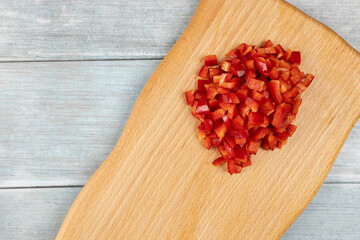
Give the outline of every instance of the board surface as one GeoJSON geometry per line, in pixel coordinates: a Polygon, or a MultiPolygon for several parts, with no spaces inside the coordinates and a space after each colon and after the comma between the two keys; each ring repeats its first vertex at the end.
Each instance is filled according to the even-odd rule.
{"type": "Polygon", "coordinates": [[[360,70],[360,58],[358,53],[333,32],[283,1],[202,1],[190,24],[182,36],[151,77],[138,99],[120,140],[114,150],[83,189],[68,214],[58,235],[58,239],[82,238],[87,239],[125,239],[191,238],[200,239],[235,239],[268,239],[279,238],[313,198],[329,171],[346,137],[359,116],[360,108],[357,97],[360,93],[358,81],[360,70]],[[258,45],[265,41],[264,36],[302,53],[303,59],[302,70],[315,74],[317,78],[305,94],[299,117],[296,122],[299,128],[295,135],[281,151],[268,152],[262,151],[253,159],[254,165],[237,176],[230,176],[223,170],[211,166],[211,161],[218,153],[203,148],[196,135],[196,120],[191,116],[183,98],[183,92],[195,86],[194,76],[201,65],[203,56],[212,53],[222,56],[241,41],[258,45]]]}

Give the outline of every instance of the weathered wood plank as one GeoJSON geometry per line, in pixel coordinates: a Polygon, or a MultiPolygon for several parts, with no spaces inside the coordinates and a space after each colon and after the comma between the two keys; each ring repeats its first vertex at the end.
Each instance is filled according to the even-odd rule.
{"type": "MultiPolygon", "coordinates": [[[[22,1],[2,0],[0,7],[0,61],[45,60],[113,59],[137,59],[160,58],[164,57],[186,27],[197,7],[199,0],[192,0],[174,1],[168,0],[128,1],[96,0],[90,2],[85,0],[73,1],[64,1],[28,0],[22,1]]],[[[316,1],[294,0],[287,1],[332,28],[357,49],[360,49],[360,16],[359,12],[360,4],[359,0],[320,0],[316,1]]]]}
{"type": "MultiPolygon", "coordinates": [[[[51,188],[47,189],[20,189],[0,190],[0,240],[17,239],[37,240],[54,239],[57,232],[67,212],[76,196],[79,192],[81,188],[51,188]]],[[[305,239],[321,239],[325,240],[338,239],[356,240],[360,239],[360,228],[358,227],[360,223],[360,184],[332,184],[323,186],[312,202],[304,212],[285,234],[282,239],[286,240],[305,239]]]]}
{"type": "MultiPolygon", "coordinates": [[[[125,125],[134,103],[147,80],[160,62],[156,60],[146,61],[103,61],[73,62],[19,63],[0,63],[0,124],[0,187],[54,186],[75,185],[83,185],[108,155],[116,143],[125,125]]],[[[360,182],[360,122],[358,122],[348,138],[326,182],[360,182]]]]}

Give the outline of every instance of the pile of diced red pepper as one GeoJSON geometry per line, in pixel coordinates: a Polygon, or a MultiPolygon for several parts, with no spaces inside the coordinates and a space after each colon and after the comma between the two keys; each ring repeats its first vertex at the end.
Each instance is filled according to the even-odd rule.
{"type": "Polygon", "coordinates": [[[221,156],[212,163],[216,166],[227,163],[228,172],[232,174],[241,172],[243,167],[251,166],[250,156],[257,153],[260,146],[266,150],[272,150],[276,147],[280,149],[295,132],[296,126],[291,124],[295,119],[302,101],[301,94],[308,88],[314,77],[311,73],[307,75],[298,68],[301,62],[300,52],[289,49],[285,51],[281,45],[274,45],[269,39],[263,47],[253,46],[243,43],[236,49],[231,50],[227,55],[228,60],[223,61],[219,66],[216,55],[205,56],[205,63],[200,70],[197,90],[190,90],[185,93],[187,103],[192,107],[192,115],[201,121],[198,127],[200,139],[204,140],[204,144],[207,149],[215,146],[219,151],[221,156]]]}

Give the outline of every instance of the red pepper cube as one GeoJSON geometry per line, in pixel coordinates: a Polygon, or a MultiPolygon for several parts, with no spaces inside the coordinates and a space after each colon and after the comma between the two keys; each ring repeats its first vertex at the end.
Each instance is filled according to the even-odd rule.
{"type": "Polygon", "coordinates": [[[204,93],[205,95],[206,91],[205,85],[207,84],[211,84],[212,82],[213,81],[209,80],[198,79],[198,92],[203,93],[204,93]]]}
{"type": "Polygon", "coordinates": [[[208,66],[207,66],[204,64],[199,73],[198,76],[205,79],[207,78],[209,70],[208,66]]]}
{"type": "Polygon", "coordinates": [[[291,56],[292,50],[291,49],[287,49],[287,50],[284,54],[283,59],[284,61],[288,61],[291,56]]]}
{"type": "Polygon", "coordinates": [[[238,113],[237,104],[231,104],[229,108],[228,109],[228,113],[227,115],[230,120],[232,120],[238,113]]]}
{"type": "Polygon", "coordinates": [[[241,100],[245,100],[248,96],[248,90],[246,89],[240,89],[236,91],[236,93],[239,99],[241,100]]]}
{"type": "Polygon", "coordinates": [[[213,120],[216,121],[219,119],[220,119],[225,115],[225,111],[223,109],[219,109],[215,111],[210,114],[213,120]]]}
{"type": "Polygon", "coordinates": [[[246,86],[251,89],[257,91],[261,92],[263,90],[265,83],[266,82],[253,78],[249,78],[246,82],[246,86]]]}
{"type": "Polygon", "coordinates": [[[245,80],[249,80],[251,78],[256,78],[257,74],[256,74],[255,70],[251,69],[248,69],[245,74],[244,77],[245,80]]]}
{"type": "Polygon", "coordinates": [[[210,68],[209,71],[209,77],[212,78],[215,76],[220,75],[220,73],[219,68],[210,68]]]}
{"type": "Polygon", "coordinates": [[[204,127],[206,131],[210,131],[214,128],[214,124],[213,120],[209,119],[205,119],[203,123],[204,123],[204,127]]]}
{"type": "Polygon", "coordinates": [[[269,76],[271,80],[278,80],[279,78],[279,72],[278,72],[276,67],[272,67],[269,73],[269,76]]]}
{"type": "Polygon", "coordinates": [[[222,98],[224,102],[225,103],[238,103],[240,102],[236,94],[231,92],[230,93],[224,94],[223,93],[222,98]]]}
{"type": "Polygon", "coordinates": [[[223,144],[221,144],[217,147],[219,152],[222,156],[223,157],[226,159],[227,157],[228,159],[227,154],[227,153],[223,144]]]}
{"type": "Polygon", "coordinates": [[[228,115],[226,115],[222,117],[222,119],[227,129],[230,130],[232,129],[230,119],[229,121],[228,115]]]}
{"type": "Polygon", "coordinates": [[[280,81],[276,80],[272,80],[269,82],[268,83],[270,91],[270,94],[272,98],[278,106],[282,101],[282,96],[280,90],[280,81]]]}
{"type": "Polygon", "coordinates": [[[227,60],[223,61],[223,62],[221,66],[221,69],[226,72],[229,72],[231,64],[230,61],[227,60]]]}
{"type": "Polygon", "coordinates": [[[257,152],[260,146],[259,141],[254,140],[250,140],[246,145],[246,149],[249,155],[252,154],[256,155],[257,152]]]}
{"type": "Polygon", "coordinates": [[[235,157],[234,149],[226,142],[224,142],[224,146],[227,153],[227,156],[231,158],[235,157]]]}
{"type": "Polygon", "coordinates": [[[245,105],[249,107],[250,108],[252,112],[257,112],[259,107],[259,103],[254,100],[251,98],[247,97],[245,100],[245,105]]]}
{"type": "Polygon", "coordinates": [[[249,106],[248,107],[245,103],[241,103],[239,106],[239,115],[244,119],[246,118],[250,111],[251,110],[249,106]]]}
{"type": "Polygon", "coordinates": [[[238,173],[240,173],[242,170],[242,166],[238,163],[234,160],[236,159],[231,158],[229,159],[228,160],[228,171],[230,174],[231,175],[238,173]]]}
{"type": "Polygon", "coordinates": [[[260,74],[266,77],[270,76],[269,75],[269,72],[266,62],[264,58],[258,58],[254,59],[255,63],[255,66],[258,70],[260,74]]]}
{"type": "Polygon", "coordinates": [[[246,149],[236,146],[234,150],[235,154],[235,160],[238,162],[245,162],[249,161],[249,157],[247,152],[246,149]]]}
{"type": "Polygon", "coordinates": [[[238,59],[242,56],[241,55],[237,50],[238,49],[234,49],[232,50],[227,54],[225,55],[231,59],[238,59]]]}
{"type": "Polygon", "coordinates": [[[206,55],[204,59],[205,65],[209,66],[213,66],[218,65],[218,61],[216,55],[208,55],[207,57],[206,55]]]}
{"type": "Polygon", "coordinates": [[[243,129],[244,125],[244,120],[238,115],[233,119],[232,123],[232,127],[236,129],[243,129]]]}
{"type": "Polygon", "coordinates": [[[219,94],[225,94],[230,93],[230,90],[222,87],[219,87],[217,90],[219,94]]]}
{"type": "Polygon", "coordinates": [[[194,97],[196,91],[195,90],[191,90],[186,92],[185,93],[186,100],[188,105],[192,106],[194,105],[195,97],[195,95],[194,97]]]}
{"type": "Polygon", "coordinates": [[[220,121],[216,121],[218,122],[215,122],[215,130],[214,128],[215,133],[219,136],[218,137],[222,139],[225,135],[227,131],[227,129],[224,123],[225,122],[220,121]]]}
{"type": "Polygon", "coordinates": [[[274,46],[273,45],[272,41],[270,40],[271,39],[267,40],[263,47],[265,48],[270,47],[274,46]]]}
{"type": "Polygon", "coordinates": [[[202,140],[205,139],[206,135],[206,133],[205,129],[203,129],[199,128],[198,131],[199,140],[200,139],[202,140]]]}
{"type": "Polygon", "coordinates": [[[302,102],[302,100],[299,96],[295,101],[294,105],[293,106],[292,113],[297,114],[300,106],[302,102]]]}
{"type": "Polygon", "coordinates": [[[267,135],[266,139],[267,143],[268,141],[269,149],[273,151],[275,149],[276,143],[277,141],[275,136],[271,134],[267,135]]]}
{"type": "Polygon", "coordinates": [[[301,63],[301,55],[299,51],[293,51],[292,53],[291,51],[291,55],[289,59],[289,60],[291,63],[295,63],[300,65],[301,63]]]}
{"type": "Polygon", "coordinates": [[[218,94],[217,89],[213,87],[209,87],[207,90],[206,95],[206,99],[212,100],[215,99],[216,95],[218,94]]]}
{"type": "Polygon", "coordinates": [[[254,64],[254,60],[247,60],[246,62],[245,60],[245,65],[246,69],[250,69],[256,71],[255,65],[254,64]]]}
{"type": "Polygon", "coordinates": [[[289,124],[289,125],[286,129],[287,134],[291,137],[293,135],[297,128],[298,127],[292,124],[289,124]]]}
{"type": "Polygon", "coordinates": [[[244,162],[241,164],[243,168],[246,167],[253,165],[251,164],[253,163],[249,160],[250,161],[244,162]]]}
{"type": "Polygon", "coordinates": [[[312,74],[308,74],[310,75],[307,75],[303,83],[307,88],[311,83],[313,81],[314,77],[312,74]]]}
{"type": "Polygon", "coordinates": [[[248,116],[248,127],[249,129],[253,127],[257,127],[263,124],[265,119],[264,115],[263,115],[260,113],[255,112],[251,112],[248,116]]]}
{"type": "Polygon", "coordinates": [[[212,146],[219,146],[222,142],[223,140],[219,138],[213,138],[212,141],[212,146]]]}
{"type": "Polygon", "coordinates": [[[241,77],[245,75],[246,69],[244,65],[242,64],[232,64],[230,68],[231,72],[236,76],[239,77],[241,77]]]}
{"type": "Polygon", "coordinates": [[[249,135],[248,131],[243,128],[239,128],[235,129],[235,128],[231,130],[228,133],[230,136],[238,138],[247,138],[249,135]]]}
{"type": "Polygon", "coordinates": [[[279,44],[278,43],[275,47],[275,49],[277,53],[277,57],[278,59],[284,56],[285,51],[284,51],[283,47],[279,44]]]}
{"type": "Polygon", "coordinates": [[[215,159],[212,164],[217,167],[225,163],[227,163],[227,159],[222,158],[224,157],[220,157],[216,159],[215,159]]]}
{"type": "Polygon", "coordinates": [[[259,140],[263,138],[272,131],[270,130],[272,129],[265,127],[261,127],[257,128],[255,132],[252,134],[252,138],[255,140],[259,140]]]}
{"type": "Polygon", "coordinates": [[[212,147],[211,146],[212,141],[210,137],[206,137],[204,143],[205,148],[207,148],[208,150],[212,147]]]}
{"type": "Polygon", "coordinates": [[[232,147],[230,148],[235,148],[236,145],[235,138],[227,134],[226,135],[224,138],[227,143],[232,147]]]}
{"type": "Polygon", "coordinates": [[[208,106],[211,108],[213,108],[217,106],[218,104],[218,100],[216,99],[212,99],[214,100],[208,100],[208,106]]]}
{"type": "Polygon", "coordinates": [[[247,138],[243,138],[235,137],[235,140],[236,144],[240,146],[241,148],[244,147],[245,143],[246,145],[247,138]]]}
{"type": "Polygon", "coordinates": [[[273,126],[279,129],[285,128],[289,124],[289,120],[290,112],[292,108],[291,105],[290,105],[286,103],[282,103],[276,108],[274,116],[272,122],[271,122],[273,126]]]}
{"type": "Polygon", "coordinates": [[[208,107],[206,100],[204,99],[200,99],[198,103],[195,111],[195,114],[209,114],[210,112],[209,105],[208,107]]]}

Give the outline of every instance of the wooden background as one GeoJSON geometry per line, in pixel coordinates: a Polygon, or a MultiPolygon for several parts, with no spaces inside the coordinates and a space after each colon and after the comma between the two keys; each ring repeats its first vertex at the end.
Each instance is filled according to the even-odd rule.
{"type": "MultiPolygon", "coordinates": [[[[199,0],[172,1],[168,0],[98,1],[25,0],[21,1],[0,0],[0,217],[0,239],[53,239],[75,197],[92,174],[112,150],[120,135],[138,95],[151,74],[181,34],[194,13],[199,0]]],[[[327,179],[312,203],[284,235],[283,239],[360,239],[360,122],[358,122],[348,138],[327,179]]],[[[360,51],[360,2],[356,0],[289,0],[292,4],[336,31],[356,49],[360,51]]]]}

